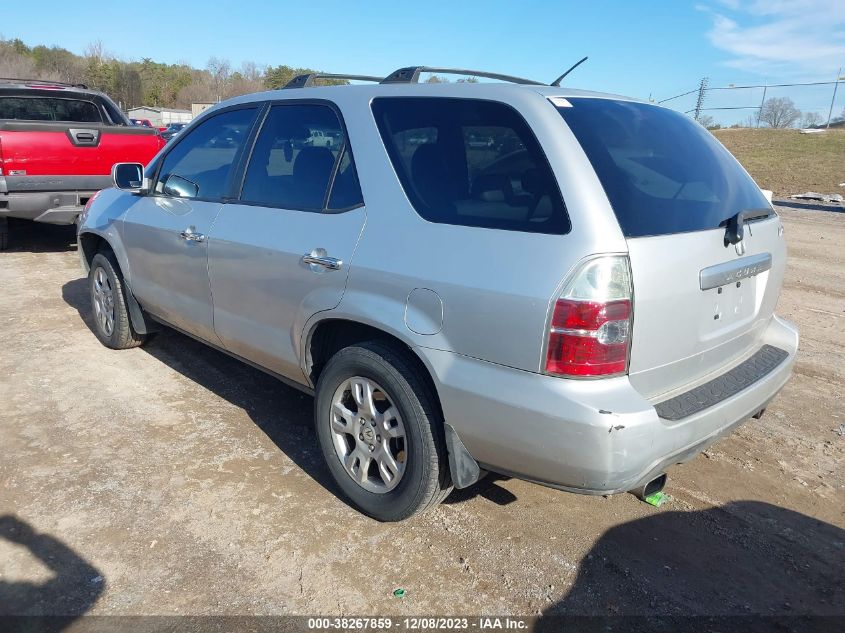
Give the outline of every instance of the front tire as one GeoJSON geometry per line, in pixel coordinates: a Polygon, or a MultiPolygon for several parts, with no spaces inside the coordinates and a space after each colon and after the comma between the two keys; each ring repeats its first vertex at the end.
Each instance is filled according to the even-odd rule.
{"type": "Polygon", "coordinates": [[[315,416],[316,431],[324,457],[336,482],[350,502],[364,514],[381,521],[400,521],[440,503],[452,490],[442,424],[434,396],[405,352],[384,343],[373,341],[342,349],[330,359],[319,378],[316,391],[315,416]]]}
{"type": "Polygon", "coordinates": [[[123,280],[113,254],[109,252],[99,252],[92,260],[89,273],[89,287],[95,324],[94,331],[98,339],[106,346],[113,349],[127,349],[139,346],[144,343],[146,337],[135,332],[132,327],[128,311],[123,280]]]}

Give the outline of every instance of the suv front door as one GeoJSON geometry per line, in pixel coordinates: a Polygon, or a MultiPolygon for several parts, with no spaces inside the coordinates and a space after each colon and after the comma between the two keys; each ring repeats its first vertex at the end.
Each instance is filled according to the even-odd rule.
{"type": "Polygon", "coordinates": [[[131,268],[131,284],[134,295],[145,310],[169,324],[208,341],[215,342],[212,305],[207,272],[208,234],[230,190],[234,173],[258,108],[254,106],[227,110],[209,117],[177,142],[163,158],[150,195],[143,197],[127,212],[123,225],[124,240],[131,268]]]}
{"type": "Polygon", "coordinates": [[[296,349],[305,323],[313,313],[337,307],[345,290],[349,266],[366,218],[354,163],[339,116],[329,105],[291,102],[272,106],[267,114],[252,150],[239,201],[225,204],[212,228],[209,250],[209,274],[214,303],[214,328],[227,350],[291,379],[303,380],[296,349]],[[313,128],[333,131],[341,141],[331,147],[308,146],[305,142],[313,128]]]}

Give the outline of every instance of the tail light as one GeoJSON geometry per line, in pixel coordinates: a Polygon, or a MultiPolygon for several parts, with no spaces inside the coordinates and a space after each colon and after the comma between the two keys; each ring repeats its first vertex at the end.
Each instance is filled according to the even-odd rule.
{"type": "Polygon", "coordinates": [[[617,375],[627,371],[629,358],[629,345],[632,321],[632,297],[631,278],[627,256],[602,256],[584,263],[565,288],[555,303],[550,325],[545,366],[546,373],[560,376],[591,377],[617,375]]]}

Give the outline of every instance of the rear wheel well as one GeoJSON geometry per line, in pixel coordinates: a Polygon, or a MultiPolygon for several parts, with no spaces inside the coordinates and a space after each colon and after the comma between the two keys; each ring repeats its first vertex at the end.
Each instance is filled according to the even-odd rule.
{"type": "Polygon", "coordinates": [[[428,369],[416,353],[403,341],[397,337],[375,327],[354,321],[338,319],[329,319],[319,323],[311,334],[307,344],[307,354],[306,359],[308,375],[315,387],[323,369],[332,356],[342,349],[366,341],[380,341],[387,344],[408,358],[429,390],[437,408],[441,420],[443,420],[443,411],[434,381],[428,369]]]}

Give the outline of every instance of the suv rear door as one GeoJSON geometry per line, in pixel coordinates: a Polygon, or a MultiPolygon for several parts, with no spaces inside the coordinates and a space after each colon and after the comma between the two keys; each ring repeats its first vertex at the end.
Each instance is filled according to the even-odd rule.
{"type": "Polygon", "coordinates": [[[727,365],[756,351],[762,332],[772,317],[783,276],[786,256],[781,224],[762,192],[732,156],[707,130],[680,113],[652,105],[610,99],[568,98],[568,106],[557,107],[590,160],[604,187],[628,244],[634,288],[633,332],[629,370],[631,383],[648,398],[665,394],[715,373],[722,373],[727,365]],[[727,227],[741,211],[757,219],[744,224],[744,239],[734,244],[727,227]]]}
{"type": "Polygon", "coordinates": [[[303,379],[296,348],[306,320],[317,312],[337,307],[345,290],[349,267],[366,218],[355,167],[339,114],[327,103],[293,101],[274,105],[268,111],[251,152],[239,200],[225,204],[211,231],[209,251],[209,274],[214,303],[214,331],[228,350],[282,375],[299,380],[303,379]],[[333,131],[342,142],[326,146],[305,144],[313,128],[333,131]]]}

